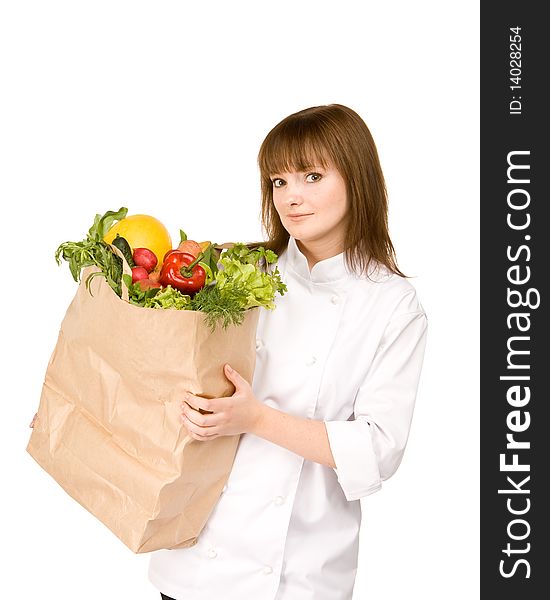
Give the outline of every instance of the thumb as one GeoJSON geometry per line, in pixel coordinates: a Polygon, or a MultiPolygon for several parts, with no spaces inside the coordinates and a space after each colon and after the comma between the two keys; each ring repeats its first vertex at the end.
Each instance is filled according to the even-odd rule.
{"type": "Polygon", "coordinates": [[[236,392],[241,390],[244,386],[248,385],[248,382],[235,370],[227,363],[224,368],[226,376],[234,385],[236,389],[236,392]]]}

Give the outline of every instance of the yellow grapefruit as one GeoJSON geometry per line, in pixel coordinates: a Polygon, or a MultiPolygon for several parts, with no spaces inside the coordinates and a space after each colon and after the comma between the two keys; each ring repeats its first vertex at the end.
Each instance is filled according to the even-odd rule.
{"type": "Polygon", "coordinates": [[[168,231],[164,225],[157,219],[149,215],[138,214],[129,216],[119,221],[112,226],[106,234],[104,239],[107,243],[111,243],[115,238],[117,233],[122,237],[126,239],[132,249],[139,248],[147,248],[156,254],[158,262],[157,269],[162,265],[163,258],[167,251],[172,250],[172,242],[168,231]]]}

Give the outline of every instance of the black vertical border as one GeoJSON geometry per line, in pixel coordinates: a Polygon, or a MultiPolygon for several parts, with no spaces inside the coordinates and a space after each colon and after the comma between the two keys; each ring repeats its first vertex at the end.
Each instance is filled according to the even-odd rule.
{"type": "MultiPolygon", "coordinates": [[[[550,376],[550,346],[547,341],[549,331],[547,317],[550,247],[550,220],[544,221],[550,201],[547,180],[550,176],[549,135],[550,102],[544,88],[550,87],[549,29],[542,13],[544,2],[482,2],[480,15],[481,55],[481,218],[480,222],[481,274],[481,561],[481,599],[538,599],[548,596],[550,577],[550,542],[548,520],[550,509],[550,400],[547,380],[550,376]],[[521,90],[511,90],[511,56],[510,37],[513,27],[521,27],[521,90]],[[507,450],[507,433],[511,433],[507,422],[513,410],[521,410],[515,423],[531,422],[525,432],[515,433],[515,439],[530,442],[530,449],[507,450]],[[507,299],[508,287],[526,295],[529,287],[540,292],[540,307],[511,308],[507,299]],[[516,179],[528,172],[529,184],[507,182],[508,154],[514,151],[527,151],[531,154],[512,159],[515,163],[530,164],[529,171],[514,171],[516,179]],[[523,407],[511,407],[506,392],[513,385],[529,386],[531,400],[523,407]],[[522,335],[530,339],[514,341],[512,348],[530,351],[514,361],[530,366],[524,370],[507,368],[510,337],[522,335]],[[514,187],[529,193],[529,205],[523,210],[512,210],[508,205],[508,195],[514,187]],[[507,464],[518,454],[518,463],[530,465],[529,472],[502,472],[499,464],[501,453],[507,453],[507,464]],[[529,266],[530,278],[525,284],[512,285],[508,279],[508,270],[515,265],[521,265],[516,275],[525,276],[529,266]],[[508,315],[522,311],[530,316],[521,320],[523,326],[530,322],[529,331],[519,332],[514,318],[507,324],[508,315]],[[529,214],[530,226],[523,230],[513,230],[507,223],[508,212],[519,222],[529,214]],[[524,477],[530,477],[520,488],[524,493],[499,493],[498,490],[513,489],[506,476],[511,477],[519,488],[524,477]],[[510,114],[510,103],[515,95],[521,102],[521,114],[510,114]],[[529,375],[530,381],[501,380],[500,376],[529,375]],[[514,511],[529,510],[522,515],[510,513],[507,501],[514,511]],[[509,246],[511,256],[518,256],[514,262],[506,255],[509,246]],[[527,536],[524,540],[510,538],[510,532],[517,537],[527,536]],[[513,552],[504,552],[509,542],[513,552]]],[[[527,197],[523,191],[512,195],[513,202],[527,197]]]]}

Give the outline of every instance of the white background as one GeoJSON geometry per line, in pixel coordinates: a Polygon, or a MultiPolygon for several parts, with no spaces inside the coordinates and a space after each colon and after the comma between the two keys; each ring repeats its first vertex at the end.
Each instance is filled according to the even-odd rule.
{"type": "Polygon", "coordinates": [[[160,597],[147,579],[147,555],[134,555],[107,529],[73,500],[25,453],[29,422],[38,405],[43,376],[64,312],[76,289],[66,265],[57,268],[52,255],[59,242],[83,239],[95,213],[127,206],[131,213],[149,213],[164,221],[175,239],[181,226],[195,240],[259,240],[259,181],[256,163],[258,147],[269,130],[287,114],[314,105],[336,102],[351,106],[367,121],[378,147],[390,194],[390,227],[401,270],[410,275],[430,319],[429,341],[409,446],[399,471],[378,493],[365,499],[359,568],[354,600],[411,598],[459,600],[478,598],[478,249],[478,50],[478,3],[470,1],[329,2],[322,0],[262,2],[24,1],[3,2],[0,12],[1,107],[0,154],[2,213],[2,398],[5,409],[1,419],[2,495],[2,572],[0,597],[38,598],[147,600],[160,597]]]}

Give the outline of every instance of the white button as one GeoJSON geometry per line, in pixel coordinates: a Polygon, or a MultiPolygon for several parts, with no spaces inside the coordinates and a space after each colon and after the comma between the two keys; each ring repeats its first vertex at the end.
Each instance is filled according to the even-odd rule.
{"type": "Polygon", "coordinates": [[[334,294],[331,298],[331,302],[334,304],[338,304],[340,300],[339,296],[335,295],[334,294]]]}
{"type": "Polygon", "coordinates": [[[284,504],[285,500],[285,498],[281,496],[277,496],[274,500],[274,504],[278,506],[284,504]]]}
{"type": "Polygon", "coordinates": [[[213,558],[212,559],[217,557],[217,553],[216,550],[211,548],[211,549],[208,550],[207,554],[209,558],[213,558]]]}
{"type": "Polygon", "coordinates": [[[311,366],[315,364],[317,360],[318,359],[314,356],[312,356],[306,360],[306,364],[307,366],[311,366]]]}
{"type": "Polygon", "coordinates": [[[257,339],[256,342],[256,350],[257,350],[261,349],[262,345],[262,344],[261,340],[257,339]]]}
{"type": "Polygon", "coordinates": [[[272,567],[269,566],[265,566],[262,571],[264,575],[269,575],[273,573],[273,571],[272,567]]]}

